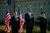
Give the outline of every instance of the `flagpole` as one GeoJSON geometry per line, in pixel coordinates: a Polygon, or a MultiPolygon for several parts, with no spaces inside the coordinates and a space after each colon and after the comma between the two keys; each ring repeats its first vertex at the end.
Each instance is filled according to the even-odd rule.
{"type": "Polygon", "coordinates": [[[42,9],[42,5],[41,8],[41,14],[43,12],[42,9]]]}
{"type": "Polygon", "coordinates": [[[21,13],[19,3],[18,5],[18,9],[19,17],[21,13]]]}
{"type": "Polygon", "coordinates": [[[15,0],[14,1],[14,13],[15,11],[15,0]]]}
{"type": "MultiPolygon", "coordinates": [[[[31,5],[30,3],[30,7],[31,9],[31,5]]],[[[31,11],[32,13],[32,10],[31,11]]]]}
{"type": "MultiPolygon", "coordinates": [[[[8,9],[8,3],[6,4],[6,10],[8,9]]],[[[8,33],[10,33],[9,31],[8,33]]],[[[10,30],[9,30],[10,31],[10,30]]]]}

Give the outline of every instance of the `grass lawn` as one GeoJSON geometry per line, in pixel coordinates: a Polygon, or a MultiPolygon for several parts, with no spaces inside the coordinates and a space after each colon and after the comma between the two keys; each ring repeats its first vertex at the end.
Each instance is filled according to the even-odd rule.
{"type": "MultiPolygon", "coordinates": [[[[39,26],[35,26],[33,30],[33,33],[40,33],[40,27],[39,26]]],[[[0,33],[8,33],[6,32],[5,31],[4,26],[0,26],[0,33]]],[[[23,29],[23,33],[26,33],[26,29],[24,27],[23,29]]],[[[46,30],[47,33],[50,33],[50,31],[46,30]]],[[[11,26],[10,29],[11,30],[11,26]]],[[[12,32],[13,31],[11,31],[11,32],[12,32]]]]}

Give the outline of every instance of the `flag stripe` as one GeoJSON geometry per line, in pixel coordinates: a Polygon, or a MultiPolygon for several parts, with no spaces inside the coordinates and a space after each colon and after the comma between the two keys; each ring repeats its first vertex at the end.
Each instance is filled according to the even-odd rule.
{"type": "Polygon", "coordinates": [[[11,18],[5,21],[7,24],[9,22],[11,18]]]}
{"type": "Polygon", "coordinates": [[[6,17],[11,14],[9,13],[6,15],[6,17]]]}
{"type": "Polygon", "coordinates": [[[6,16],[6,20],[11,17],[10,16],[10,14],[7,18],[6,16]]]}

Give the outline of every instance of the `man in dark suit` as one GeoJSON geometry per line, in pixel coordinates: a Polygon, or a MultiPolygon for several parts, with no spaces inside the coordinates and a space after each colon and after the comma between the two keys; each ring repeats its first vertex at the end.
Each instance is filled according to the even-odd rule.
{"type": "Polygon", "coordinates": [[[20,27],[20,19],[17,15],[17,12],[15,10],[14,15],[11,19],[12,27],[12,33],[18,33],[18,31],[20,27]]]}
{"type": "Polygon", "coordinates": [[[25,18],[26,24],[26,33],[32,33],[33,28],[34,24],[34,17],[32,13],[31,12],[31,8],[28,8],[28,13],[25,14],[25,18]]]}
{"type": "Polygon", "coordinates": [[[43,11],[41,14],[42,15],[38,17],[38,20],[40,20],[40,27],[41,33],[46,33],[46,28],[47,20],[45,15],[43,11]]]}

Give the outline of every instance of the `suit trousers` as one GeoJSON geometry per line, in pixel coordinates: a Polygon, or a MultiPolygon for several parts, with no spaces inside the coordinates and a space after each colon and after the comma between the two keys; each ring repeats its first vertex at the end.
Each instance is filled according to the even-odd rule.
{"type": "Polygon", "coordinates": [[[46,25],[42,25],[44,26],[40,27],[41,33],[46,33],[46,25]]]}
{"type": "Polygon", "coordinates": [[[33,27],[27,27],[26,29],[26,33],[32,33],[33,27]]]}
{"type": "Polygon", "coordinates": [[[12,33],[18,33],[19,28],[13,28],[12,31],[12,33]]]}

